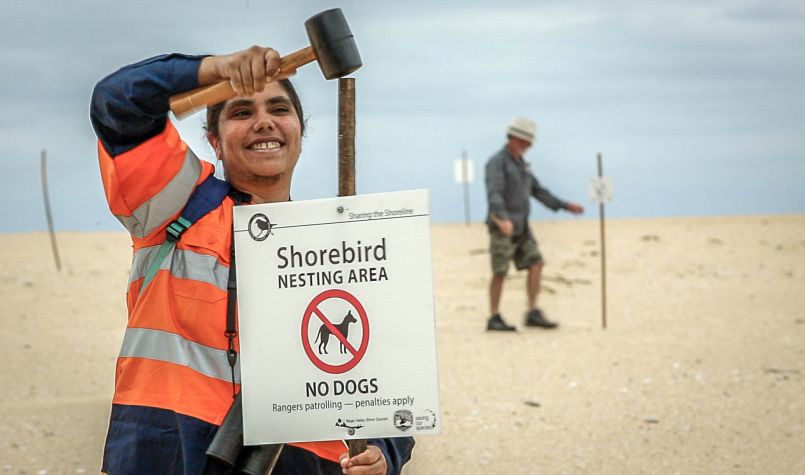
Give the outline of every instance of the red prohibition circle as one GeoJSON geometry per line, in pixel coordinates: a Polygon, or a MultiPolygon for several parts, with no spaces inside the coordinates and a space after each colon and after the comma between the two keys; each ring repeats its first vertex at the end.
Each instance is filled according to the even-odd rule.
{"type": "Polygon", "coordinates": [[[301,332],[301,337],[304,349],[311,362],[318,368],[328,373],[335,374],[340,374],[350,370],[356,366],[365,354],[368,345],[369,337],[369,326],[366,311],[358,299],[348,292],[340,289],[329,289],[315,296],[305,310],[302,321],[301,332]],[[345,301],[352,305],[356,310],[361,321],[363,334],[360,346],[353,355],[352,359],[345,363],[340,365],[331,365],[321,360],[311,347],[309,337],[309,322],[313,314],[318,308],[319,304],[324,301],[333,298],[337,298],[345,301]]]}

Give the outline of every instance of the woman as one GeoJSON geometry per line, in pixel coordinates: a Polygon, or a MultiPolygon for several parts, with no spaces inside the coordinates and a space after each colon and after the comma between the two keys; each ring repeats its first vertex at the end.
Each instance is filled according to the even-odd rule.
{"type": "MultiPolygon", "coordinates": [[[[303,110],[291,82],[283,78],[294,71],[280,71],[279,55],[272,49],[255,46],[229,55],[198,57],[175,54],[156,57],[125,67],[101,81],[93,93],[90,117],[99,140],[99,159],[106,195],[111,210],[132,235],[134,254],[127,296],[128,324],[116,370],[116,386],[102,470],[110,475],[231,473],[233,469],[207,458],[206,450],[239,389],[239,375],[234,361],[227,365],[228,348],[238,349],[236,335],[227,335],[227,283],[232,255],[232,207],[242,203],[263,203],[289,200],[293,172],[300,155],[304,123],[303,110]],[[222,165],[232,190],[220,204],[179,235],[164,260],[158,254],[166,240],[168,226],[182,224],[177,219],[195,188],[213,174],[214,166],[195,157],[168,119],[168,98],[172,95],[227,79],[239,96],[208,109],[208,139],[222,165]],[[156,273],[145,278],[153,264],[156,273]]],[[[369,439],[367,451],[350,458],[342,440],[288,445],[283,451],[274,474],[376,474],[399,473],[413,449],[413,438],[369,439]]]]}

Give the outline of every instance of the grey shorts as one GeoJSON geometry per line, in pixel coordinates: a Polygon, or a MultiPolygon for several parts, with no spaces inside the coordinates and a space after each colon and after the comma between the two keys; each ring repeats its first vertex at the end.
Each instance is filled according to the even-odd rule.
{"type": "Polygon", "coordinates": [[[529,229],[519,237],[505,236],[496,228],[490,230],[490,251],[492,268],[492,272],[497,275],[506,275],[508,271],[509,261],[513,260],[518,271],[522,270],[536,264],[543,264],[543,259],[536,241],[529,229]]]}

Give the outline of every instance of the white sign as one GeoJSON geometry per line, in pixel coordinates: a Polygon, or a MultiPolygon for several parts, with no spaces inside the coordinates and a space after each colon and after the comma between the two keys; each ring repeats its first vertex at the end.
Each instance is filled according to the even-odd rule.
{"type": "Polygon", "coordinates": [[[589,194],[591,201],[600,204],[611,202],[613,198],[613,190],[611,180],[607,177],[594,177],[590,179],[589,194]]]}
{"type": "Polygon", "coordinates": [[[439,433],[440,426],[432,278],[429,201],[427,190],[412,191],[235,207],[234,212],[244,426],[244,438],[247,445],[326,440],[378,438],[439,433]]]}
{"type": "Polygon", "coordinates": [[[469,159],[456,159],[454,162],[454,178],[455,182],[461,184],[466,183],[470,184],[474,183],[474,163],[469,159]]]}

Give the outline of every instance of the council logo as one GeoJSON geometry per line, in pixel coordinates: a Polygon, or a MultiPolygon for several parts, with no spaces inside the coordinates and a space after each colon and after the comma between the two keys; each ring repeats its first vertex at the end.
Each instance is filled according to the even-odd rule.
{"type": "Polygon", "coordinates": [[[272,234],[272,228],[276,225],[271,223],[267,216],[261,213],[257,213],[250,218],[248,225],[248,231],[250,236],[256,241],[262,241],[272,234]]]}

